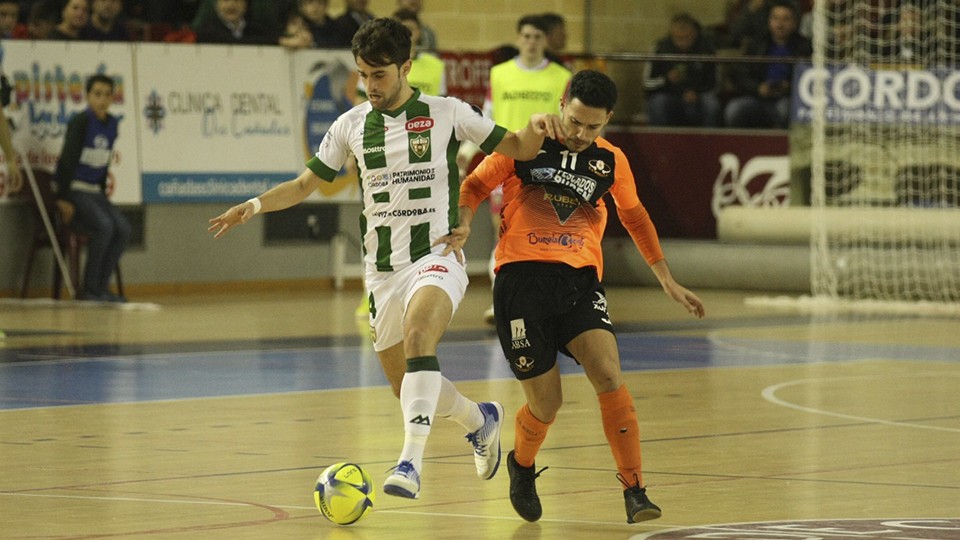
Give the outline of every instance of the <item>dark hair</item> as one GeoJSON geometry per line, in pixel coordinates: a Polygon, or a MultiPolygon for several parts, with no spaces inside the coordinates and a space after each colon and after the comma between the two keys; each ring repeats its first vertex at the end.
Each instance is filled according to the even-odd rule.
{"type": "Polygon", "coordinates": [[[576,73],[571,79],[567,89],[565,98],[567,102],[577,99],[586,106],[605,109],[608,113],[612,111],[616,105],[618,94],[616,84],[606,75],[596,70],[583,70],[576,73]]]}
{"type": "Polygon", "coordinates": [[[675,15],[671,18],[671,24],[680,24],[687,25],[695,29],[698,34],[701,32],[701,25],[699,21],[690,14],[686,12],[682,12],[675,15]]]}
{"type": "Polygon", "coordinates": [[[789,0],[774,0],[769,4],[768,13],[775,8],[779,7],[788,9],[792,14],[795,22],[799,23],[800,19],[800,11],[798,6],[795,1],[789,0]]]}
{"type": "Polygon", "coordinates": [[[545,28],[545,32],[548,33],[555,28],[562,26],[565,26],[565,20],[563,16],[557,13],[552,12],[548,12],[540,15],[542,21],[545,28]]]}
{"type": "Polygon", "coordinates": [[[411,45],[411,31],[397,20],[392,18],[376,18],[364,23],[353,37],[351,51],[355,58],[363,59],[369,65],[379,67],[394,64],[400,66],[410,59],[411,45]]]}
{"type": "Polygon", "coordinates": [[[539,15],[527,15],[520,18],[517,24],[517,32],[519,33],[524,25],[530,25],[545,33],[547,33],[549,29],[543,17],[539,15]]]}
{"type": "Polygon", "coordinates": [[[412,21],[416,23],[417,27],[422,27],[417,13],[408,9],[402,8],[394,12],[392,16],[395,19],[402,22],[407,21],[412,21]]]}
{"type": "Polygon", "coordinates": [[[59,22],[61,9],[60,11],[56,1],[52,0],[39,0],[30,7],[28,18],[28,22],[35,23],[45,21],[56,23],[59,22]]]}
{"type": "Polygon", "coordinates": [[[114,88],[114,83],[113,79],[106,75],[97,73],[91,76],[87,79],[85,89],[86,93],[90,93],[95,83],[101,83],[109,85],[112,92],[114,88]]]}

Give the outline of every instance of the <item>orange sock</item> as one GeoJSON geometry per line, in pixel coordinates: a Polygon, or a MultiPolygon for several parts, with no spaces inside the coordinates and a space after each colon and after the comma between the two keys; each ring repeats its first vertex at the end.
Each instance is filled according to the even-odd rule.
{"type": "Polygon", "coordinates": [[[515,434],[514,457],[518,464],[524,467],[530,467],[534,465],[536,456],[547,434],[548,429],[553,422],[545,423],[536,418],[530,411],[529,407],[526,403],[516,414],[515,423],[515,434]]]}
{"type": "Polygon", "coordinates": [[[639,427],[632,397],[624,384],[615,391],[598,394],[604,431],[620,474],[633,486],[635,474],[640,486],[643,486],[641,470],[641,456],[639,427]]]}

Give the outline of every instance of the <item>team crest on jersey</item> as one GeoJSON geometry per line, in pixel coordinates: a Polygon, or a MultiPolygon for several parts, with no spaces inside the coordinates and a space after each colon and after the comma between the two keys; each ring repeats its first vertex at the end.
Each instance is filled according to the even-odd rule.
{"type": "Polygon", "coordinates": [[[599,159],[590,160],[588,165],[591,172],[592,172],[598,176],[605,178],[608,177],[612,170],[605,162],[599,159]]]}
{"type": "Polygon", "coordinates": [[[429,148],[430,144],[430,138],[419,135],[410,139],[410,145],[412,150],[418,157],[423,158],[429,148]]]}

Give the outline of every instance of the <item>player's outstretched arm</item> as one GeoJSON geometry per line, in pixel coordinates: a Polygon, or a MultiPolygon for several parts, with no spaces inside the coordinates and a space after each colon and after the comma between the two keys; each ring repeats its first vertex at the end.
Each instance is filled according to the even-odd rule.
{"type": "Polygon", "coordinates": [[[560,117],[555,114],[534,114],[527,125],[515,133],[509,131],[494,151],[519,161],[526,161],[534,159],[537,155],[545,138],[551,138],[563,142],[563,132],[560,117]]]}
{"type": "Polygon", "coordinates": [[[682,286],[674,280],[665,259],[661,259],[653,264],[651,268],[658,279],[665,293],[677,302],[683,305],[687,311],[698,318],[703,318],[705,315],[705,309],[703,303],[694,293],[682,286]]]}
{"type": "Polygon", "coordinates": [[[257,213],[282,210],[298,204],[318,188],[321,180],[312,170],[306,169],[298,178],[285,182],[274,187],[265,192],[258,197],[260,207],[257,209],[257,202],[252,199],[232,207],[222,214],[209,220],[208,232],[214,232],[214,238],[220,238],[232,227],[246,223],[257,213]]]}

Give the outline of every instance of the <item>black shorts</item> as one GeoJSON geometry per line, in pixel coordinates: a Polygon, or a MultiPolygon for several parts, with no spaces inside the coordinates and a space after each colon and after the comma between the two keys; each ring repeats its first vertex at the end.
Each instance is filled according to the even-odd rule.
{"type": "Polygon", "coordinates": [[[565,345],[586,330],[602,329],[614,332],[608,313],[605,293],[593,267],[576,269],[561,263],[519,262],[502,265],[496,277],[494,287],[494,304],[498,334],[502,349],[516,377],[521,380],[532,378],[549,371],[556,363],[558,351],[572,357],[565,345]]]}

